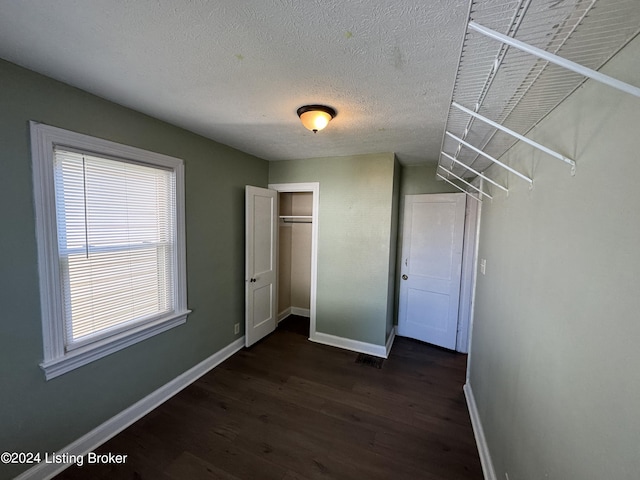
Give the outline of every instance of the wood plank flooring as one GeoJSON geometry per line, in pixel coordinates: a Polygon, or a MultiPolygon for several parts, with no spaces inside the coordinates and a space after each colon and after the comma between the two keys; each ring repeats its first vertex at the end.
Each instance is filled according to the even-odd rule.
{"type": "Polygon", "coordinates": [[[396,338],[391,354],[380,369],[356,362],[356,353],[308,342],[308,320],[301,317],[288,317],[274,333],[249,349],[244,349],[99,448],[96,453],[128,454],[126,464],[75,466],[58,475],[57,479],[84,479],[237,480],[241,479],[290,480],[337,479],[353,480],[422,479],[470,480],[483,478],[478,455],[462,390],[465,376],[466,356],[437,348],[405,338],[396,338]]]}

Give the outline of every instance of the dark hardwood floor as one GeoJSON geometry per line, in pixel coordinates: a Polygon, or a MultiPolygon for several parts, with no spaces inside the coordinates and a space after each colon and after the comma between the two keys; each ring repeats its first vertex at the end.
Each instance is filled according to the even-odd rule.
{"type": "Polygon", "coordinates": [[[308,342],[308,319],[289,316],[274,333],[249,349],[244,349],[99,448],[96,453],[128,454],[126,464],[73,466],[59,475],[56,479],[222,479],[226,480],[247,479],[301,480],[306,479],[394,479],[483,479],[481,467],[462,390],[465,376],[466,356],[404,338],[396,338],[391,354],[380,369],[356,361],[356,353],[308,342]]]}

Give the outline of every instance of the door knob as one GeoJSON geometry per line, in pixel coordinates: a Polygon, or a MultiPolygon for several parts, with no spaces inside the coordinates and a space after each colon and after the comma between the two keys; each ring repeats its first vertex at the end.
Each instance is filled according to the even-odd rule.
{"type": "Polygon", "coordinates": [[[250,281],[252,283],[257,281],[257,279],[255,278],[251,278],[250,281]]]}
{"type": "Polygon", "coordinates": [[[405,274],[403,274],[402,277],[403,280],[407,280],[408,278],[409,277],[405,274]]]}

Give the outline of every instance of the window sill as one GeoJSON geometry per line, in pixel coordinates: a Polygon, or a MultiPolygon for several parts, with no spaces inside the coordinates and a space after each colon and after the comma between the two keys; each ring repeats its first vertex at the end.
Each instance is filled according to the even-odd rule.
{"type": "Polygon", "coordinates": [[[161,333],[185,323],[190,309],[140,326],[67,353],[61,357],[42,362],[39,366],[43,369],[47,381],[96,360],[116,352],[129,346],[161,333]]]}

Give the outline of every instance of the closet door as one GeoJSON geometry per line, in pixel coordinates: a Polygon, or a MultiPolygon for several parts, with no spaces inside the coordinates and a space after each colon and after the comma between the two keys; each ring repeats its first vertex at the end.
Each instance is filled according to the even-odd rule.
{"type": "Polygon", "coordinates": [[[275,330],[276,324],[277,294],[277,248],[278,204],[276,191],[247,185],[246,190],[246,275],[245,280],[246,288],[245,343],[248,347],[275,330]]]}

